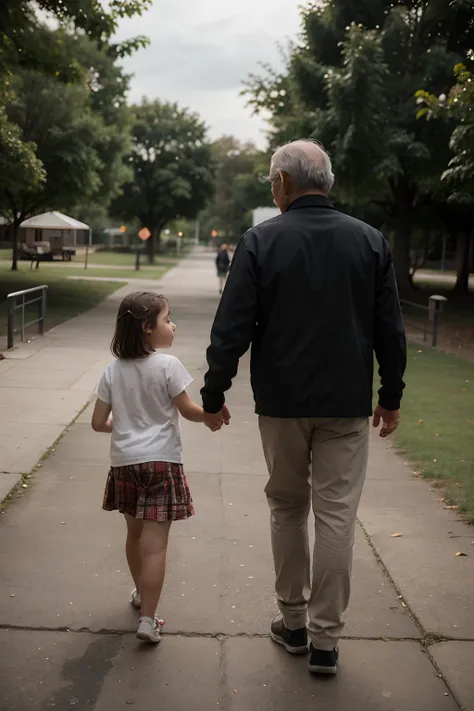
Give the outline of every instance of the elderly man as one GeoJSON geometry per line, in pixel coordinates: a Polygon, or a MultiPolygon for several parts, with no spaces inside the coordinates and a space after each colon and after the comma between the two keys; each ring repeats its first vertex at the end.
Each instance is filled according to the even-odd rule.
{"type": "Polygon", "coordinates": [[[276,574],[276,593],[281,614],[271,624],[271,638],[293,654],[307,653],[310,636],[310,672],[336,674],[338,658],[338,644],[343,628],[342,616],[349,602],[356,515],[366,473],[372,393],[374,351],[380,368],[381,387],[373,421],[383,438],[397,429],[406,357],[406,343],[390,250],[381,232],[336,210],[327,197],[334,181],[330,159],[321,147],[310,141],[296,141],[278,150],[271,160],[270,180],[274,198],[282,214],[248,231],[238,245],[225,291],[214,322],[207,356],[209,368],[202,393],[207,425],[213,427],[229,420],[224,395],[236,374],[240,357],[251,347],[251,378],[269,479],[265,489],[271,514],[271,538],[276,574]],[[312,580],[308,534],[308,517],[311,503],[315,522],[312,580]]]}

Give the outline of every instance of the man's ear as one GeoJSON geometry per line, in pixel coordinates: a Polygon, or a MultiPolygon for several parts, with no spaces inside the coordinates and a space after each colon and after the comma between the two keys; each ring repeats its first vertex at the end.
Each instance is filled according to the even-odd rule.
{"type": "Polygon", "coordinates": [[[282,171],[280,171],[279,175],[282,188],[284,194],[289,194],[289,193],[291,189],[291,182],[289,176],[286,172],[282,171]]]}

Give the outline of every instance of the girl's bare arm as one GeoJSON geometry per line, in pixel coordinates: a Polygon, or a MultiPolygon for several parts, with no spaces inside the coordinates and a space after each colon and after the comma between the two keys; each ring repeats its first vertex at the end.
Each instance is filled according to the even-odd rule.
{"type": "Polygon", "coordinates": [[[203,408],[192,401],[186,391],[184,391],[173,400],[173,401],[182,417],[192,422],[203,423],[204,421],[204,415],[203,408]]]}
{"type": "Polygon", "coordinates": [[[112,424],[111,405],[97,398],[91,420],[92,429],[97,432],[110,433],[112,432],[112,424]]]}

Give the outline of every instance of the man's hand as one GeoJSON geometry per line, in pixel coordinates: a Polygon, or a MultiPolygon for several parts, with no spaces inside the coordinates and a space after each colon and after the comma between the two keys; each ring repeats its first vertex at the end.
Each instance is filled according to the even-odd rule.
{"type": "Polygon", "coordinates": [[[231,416],[228,409],[225,404],[219,413],[212,414],[204,412],[204,423],[210,430],[214,432],[220,430],[223,425],[229,425],[231,416]]]}
{"type": "Polygon", "coordinates": [[[373,417],[373,427],[377,429],[382,421],[382,426],[380,432],[380,437],[385,438],[393,433],[398,427],[400,419],[400,410],[392,411],[387,410],[378,404],[373,417]]]}
{"type": "Polygon", "coordinates": [[[223,424],[227,426],[231,423],[230,422],[231,416],[229,411],[227,405],[224,405],[221,412],[223,420],[223,424]]]}

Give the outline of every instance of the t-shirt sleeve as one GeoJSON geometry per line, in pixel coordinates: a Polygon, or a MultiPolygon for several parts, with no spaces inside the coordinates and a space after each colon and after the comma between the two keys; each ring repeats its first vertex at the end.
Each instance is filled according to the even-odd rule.
{"type": "Polygon", "coordinates": [[[169,364],[167,374],[167,390],[170,398],[173,399],[182,393],[193,381],[193,379],[183,365],[177,358],[173,358],[169,364]]]}
{"type": "Polygon", "coordinates": [[[110,383],[110,376],[109,369],[107,368],[94,390],[94,394],[101,400],[106,403],[110,405],[112,404],[111,390],[110,383]]]}

